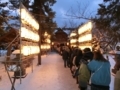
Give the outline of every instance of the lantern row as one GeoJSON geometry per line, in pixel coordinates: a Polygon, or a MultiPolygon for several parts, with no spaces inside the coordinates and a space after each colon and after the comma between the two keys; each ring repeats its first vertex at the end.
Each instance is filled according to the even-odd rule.
{"type": "Polygon", "coordinates": [[[39,48],[38,43],[35,43],[26,41],[22,41],[21,44],[21,53],[26,56],[28,55],[35,54],[39,53],[39,48]]]}
{"type": "Polygon", "coordinates": [[[21,22],[24,24],[29,24],[27,25],[31,26],[36,30],[40,29],[39,28],[39,25],[32,15],[31,15],[27,9],[22,5],[21,6],[21,12],[20,10],[21,16],[21,22]]]}
{"type": "Polygon", "coordinates": [[[78,38],[78,42],[83,42],[92,40],[92,34],[87,34],[83,36],[78,38]]]}
{"type": "Polygon", "coordinates": [[[77,32],[75,32],[73,31],[70,35],[70,45],[73,46],[77,46],[82,49],[84,49],[86,47],[92,48],[90,43],[92,42],[90,42],[92,39],[92,35],[91,31],[93,27],[93,23],[90,21],[85,24],[79,27],[77,32]],[[77,36],[76,38],[72,38],[76,36],[77,36]],[[84,42],[84,46],[83,44],[84,42]],[[78,33],[78,34],[77,35],[77,33],[78,33]]]}
{"type": "Polygon", "coordinates": [[[92,22],[89,22],[85,24],[84,25],[79,27],[78,32],[78,34],[81,34],[87,31],[91,31],[92,27],[93,27],[92,22]]]}
{"type": "Polygon", "coordinates": [[[39,40],[39,36],[37,32],[34,32],[30,29],[25,27],[21,27],[21,37],[23,38],[30,39],[36,42],[40,41],[39,40]]]}
{"type": "Polygon", "coordinates": [[[21,4],[20,14],[21,12],[20,16],[21,14],[21,29],[20,34],[22,39],[20,40],[22,40],[21,43],[21,53],[26,56],[28,55],[37,54],[41,51],[40,50],[38,44],[40,38],[39,37],[38,33],[39,25],[35,19],[34,18],[24,6],[24,5],[21,4]]]}
{"type": "Polygon", "coordinates": [[[31,46],[27,45],[26,46],[22,46],[22,48],[21,53],[26,56],[28,55],[35,54],[39,53],[40,52],[39,49],[38,45],[34,46],[29,45],[31,46]]]}
{"type": "Polygon", "coordinates": [[[45,49],[49,50],[51,47],[51,45],[47,44],[43,44],[42,46],[41,44],[41,49],[43,50],[47,50],[45,49]]]}

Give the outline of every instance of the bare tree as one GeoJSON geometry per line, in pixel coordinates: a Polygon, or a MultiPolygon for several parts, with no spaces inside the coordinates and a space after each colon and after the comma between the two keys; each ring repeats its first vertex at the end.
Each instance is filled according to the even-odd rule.
{"type": "MultiPolygon", "coordinates": [[[[108,30],[110,31],[102,29],[98,28],[98,27],[103,24],[99,24],[99,26],[94,23],[94,19],[96,18],[95,15],[93,17],[93,13],[95,12],[90,12],[89,8],[87,7],[89,7],[89,3],[84,4],[79,2],[76,2],[77,4],[76,3],[77,9],[75,9],[72,7],[70,7],[70,8],[66,13],[65,15],[68,17],[73,18],[71,19],[76,19],[80,20],[84,22],[85,21],[91,20],[94,24],[95,28],[94,29],[95,33],[96,31],[95,35],[97,39],[97,41],[100,43],[98,44],[104,48],[102,49],[111,48],[109,49],[114,49],[117,43],[117,42],[114,41],[119,41],[118,38],[115,37],[119,37],[119,34],[117,34],[112,30],[108,30]]],[[[71,24],[71,22],[69,22],[70,24],[71,24]]],[[[71,25],[72,26],[74,24],[71,25]]]]}
{"type": "Polygon", "coordinates": [[[77,9],[75,9],[72,7],[70,7],[70,8],[66,13],[65,15],[74,19],[80,19],[91,20],[92,15],[92,11],[91,13],[88,8],[89,4],[89,3],[84,4],[77,1],[76,3],[77,9]]]}
{"type": "MultiPolygon", "coordinates": [[[[64,25],[62,26],[66,28],[69,26],[69,28],[78,28],[81,24],[84,24],[82,23],[86,21],[84,20],[93,20],[91,19],[92,15],[89,11],[88,7],[89,5],[89,3],[85,3],[87,4],[83,3],[85,4],[78,2],[77,0],[76,4],[76,8],[71,6],[67,12],[65,13],[65,17],[66,16],[68,20],[66,20],[64,25]]],[[[72,29],[68,29],[70,30],[72,29]]]]}

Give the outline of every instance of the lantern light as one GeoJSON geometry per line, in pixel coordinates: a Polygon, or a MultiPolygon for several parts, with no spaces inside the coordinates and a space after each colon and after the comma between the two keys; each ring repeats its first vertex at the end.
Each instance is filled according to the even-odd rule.
{"type": "Polygon", "coordinates": [[[70,37],[76,36],[78,34],[74,32],[73,31],[70,35],[70,37]]]}
{"type": "Polygon", "coordinates": [[[22,48],[21,53],[26,56],[28,55],[35,54],[39,53],[40,51],[39,52],[39,47],[37,46],[22,46],[22,48]]]}
{"type": "Polygon", "coordinates": [[[77,41],[77,39],[72,39],[71,38],[70,43],[76,43],[77,41]]]}
{"type": "Polygon", "coordinates": [[[87,23],[78,29],[78,34],[80,34],[87,31],[91,31],[92,27],[93,27],[92,22],[89,22],[87,23]]]}
{"type": "Polygon", "coordinates": [[[81,42],[88,41],[92,40],[92,34],[87,34],[83,36],[78,38],[78,42],[81,42]]]}
{"type": "Polygon", "coordinates": [[[33,40],[34,41],[39,41],[39,35],[36,33],[27,28],[23,27],[21,27],[21,37],[33,40]]]}
{"type": "Polygon", "coordinates": [[[54,42],[52,42],[52,45],[54,45],[54,42]]]}
{"type": "Polygon", "coordinates": [[[28,11],[24,8],[22,8],[21,11],[21,18],[22,22],[26,24],[27,23],[31,26],[36,30],[40,29],[39,28],[39,25],[33,17],[33,16],[30,15],[28,11]]]}
{"type": "Polygon", "coordinates": [[[79,48],[83,49],[87,47],[91,49],[92,49],[92,47],[90,43],[91,42],[86,42],[89,41],[93,40],[92,39],[92,36],[91,31],[93,27],[93,26],[92,22],[89,22],[83,25],[83,26],[78,29],[78,34],[81,36],[79,36],[78,41],[80,44],[79,43],[79,48]],[[88,31],[90,33],[86,33],[84,32],[88,31]],[[84,35],[80,35],[81,34],[83,34],[84,35]],[[83,42],[84,44],[85,45],[82,44],[83,42]],[[85,33],[86,34],[84,34],[82,33],[85,33]]]}

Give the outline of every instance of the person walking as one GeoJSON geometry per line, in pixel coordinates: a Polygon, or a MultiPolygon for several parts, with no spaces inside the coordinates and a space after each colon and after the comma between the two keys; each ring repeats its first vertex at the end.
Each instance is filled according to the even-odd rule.
{"type": "Polygon", "coordinates": [[[110,65],[110,62],[104,58],[105,57],[101,54],[100,50],[96,50],[98,51],[94,51],[94,55],[93,60],[89,62],[87,66],[88,66],[88,68],[91,72],[92,73],[91,76],[91,90],[109,90],[109,85],[111,81],[110,65]]]}

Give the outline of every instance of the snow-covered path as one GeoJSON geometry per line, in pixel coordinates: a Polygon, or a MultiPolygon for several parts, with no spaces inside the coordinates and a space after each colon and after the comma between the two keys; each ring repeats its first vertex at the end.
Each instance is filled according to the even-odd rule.
{"type": "MultiPolygon", "coordinates": [[[[42,56],[41,64],[42,63],[40,66],[37,66],[37,56],[35,56],[35,59],[33,61],[33,73],[30,66],[28,69],[27,67],[26,72],[29,74],[23,79],[22,80],[22,84],[20,84],[20,80],[18,79],[16,80],[15,87],[16,90],[79,90],[78,87],[77,83],[76,85],[76,80],[72,78],[72,75],[69,68],[64,68],[63,63],[62,57],[59,55],[55,53],[50,53],[47,55],[42,56]]],[[[11,90],[11,85],[10,80],[9,80],[6,72],[4,68],[3,64],[0,64],[0,76],[2,76],[2,80],[0,82],[0,90],[11,90]]],[[[109,60],[111,64],[111,67],[112,69],[115,63],[113,59],[113,56],[109,55],[109,60]]],[[[113,90],[114,84],[114,76],[111,75],[111,79],[110,90],[113,90]]],[[[10,75],[13,76],[13,74],[11,71],[10,75]]]]}
{"type": "MultiPolygon", "coordinates": [[[[27,68],[27,73],[29,74],[25,77],[27,78],[22,79],[22,84],[20,84],[19,78],[16,82],[15,85],[15,89],[18,90],[79,90],[77,85],[75,79],[72,78],[72,75],[69,68],[64,68],[63,63],[62,57],[60,55],[53,53],[51,54],[46,55],[48,56],[42,56],[42,64],[40,66],[36,66],[37,62],[37,57],[35,57],[33,70],[33,74],[31,71],[31,68],[27,68]]],[[[7,85],[3,85],[1,86],[0,84],[0,90],[10,90],[11,86],[9,79],[7,77],[7,81],[8,79],[7,85]]],[[[0,83],[5,82],[4,79],[4,77],[0,83]]]]}

